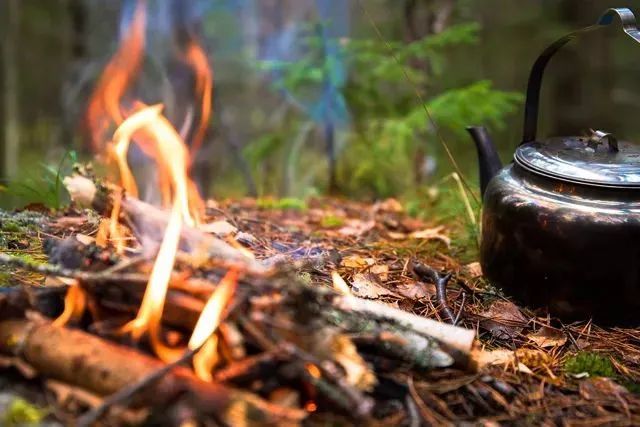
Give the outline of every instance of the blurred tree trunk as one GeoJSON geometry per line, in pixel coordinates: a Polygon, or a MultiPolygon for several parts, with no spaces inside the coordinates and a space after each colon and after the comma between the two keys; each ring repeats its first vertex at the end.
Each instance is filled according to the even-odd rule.
{"type": "Polygon", "coordinates": [[[6,30],[3,46],[3,60],[4,88],[3,92],[4,116],[4,144],[2,177],[9,179],[15,177],[18,169],[19,141],[18,66],[17,49],[19,34],[19,0],[4,0],[4,23],[6,30]]]}
{"type": "MultiPolygon", "coordinates": [[[[550,71],[555,75],[551,86],[553,90],[548,96],[552,97],[554,109],[551,123],[552,133],[558,135],[577,135],[591,128],[597,128],[610,131],[615,128],[615,119],[610,100],[614,82],[613,67],[611,62],[610,33],[606,31],[599,31],[585,37],[581,37],[561,51],[553,61],[550,71]]],[[[596,2],[585,2],[581,0],[566,0],[558,3],[560,21],[566,24],[569,32],[592,24],[603,11],[602,5],[596,2]]]]}
{"type": "Polygon", "coordinates": [[[84,0],[68,0],[67,8],[70,20],[71,28],[71,42],[72,58],[75,60],[81,60],[87,55],[87,12],[84,0]]]}
{"type": "MultiPolygon", "coordinates": [[[[455,0],[405,0],[404,5],[404,9],[405,39],[407,43],[411,43],[429,36],[440,33],[446,29],[449,23],[455,7],[455,0]]],[[[429,173],[434,172],[427,167],[429,161],[428,157],[429,153],[425,149],[425,144],[417,144],[414,156],[413,172],[414,180],[414,184],[418,186],[426,180],[429,173]]],[[[425,74],[430,75],[430,64],[425,61],[417,61],[414,66],[422,70],[425,74]]]]}
{"type": "Polygon", "coordinates": [[[66,7],[66,18],[69,26],[68,37],[65,44],[65,49],[68,53],[69,57],[67,76],[63,84],[61,99],[62,106],[61,135],[60,141],[68,150],[74,146],[74,139],[79,129],[78,117],[83,116],[80,112],[84,106],[84,102],[79,102],[78,95],[81,86],[87,78],[82,74],[85,72],[88,53],[88,27],[89,13],[85,0],[67,0],[66,7]]]}

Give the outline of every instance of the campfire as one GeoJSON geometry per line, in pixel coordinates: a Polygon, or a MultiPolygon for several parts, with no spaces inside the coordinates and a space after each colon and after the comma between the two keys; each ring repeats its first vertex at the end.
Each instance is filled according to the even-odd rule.
{"type": "MultiPolygon", "coordinates": [[[[595,380],[587,386],[566,385],[557,373],[562,348],[605,345],[638,358],[636,331],[619,329],[603,345],[598,328],[589,323],[560,326],[519,307],[484,282],[478,262],[461,264],[444,253],[452,242],[445,227],[411,218],[394,198],[372,204],[330,199],[313,200],[300,211],[261,206],[256,200],[226,201],[204,200],[192,176],[193,164],[206,136],[212,113],[213,72],[201,41],[191,34],[181,44],[180,59],[192,77],[192,104],[180,120],[169,116],[166,105],[136,96],[135,86],[143,67],[147,20],[146,1],[138,0],[129,26],[91,93],[84,119],[87,138],[104,173],[98,175],[91,164],[78,164],[64,182],[73,202],[67,210],[51,213],[17,212],[17,221],[45,242],[46,263],[0,251],[0,265],[39,277],[46,286],[0,288],[0,367],[54,397],[57,417],[74,425],[221,425],[236,426],[289,425],[438,425],[486,417],[487,423],[545,414],[560,421],[569,411],[614,422],[639,423],[640,401],[612,382],[595,380]],[[153,169],[153,177],[141,175],[130,159],[153,169]],[[540,403],[544,394],[556,405],[540,403]],[[426,255],[427,241],[437,248],[426,255]]],[[[611,361],[618,373],[628,369],[611,361]]]]}
{"type": "Polygon", "coordinates": [[[50,258],[60,256],[71,261],[54,266],[34,266],[3,255],[3,261],[45,274],[58,285],[53,293],[17,291],[0,300],[8,312],[29,317],[0,323],[0,351],[30,365],[36,371],[105,399],[80,418],[79,425],[92,425],[114,409],[160,407],[185,408],[196,419],[217,419],[228,425],[295,424],[317,411],[339,412],[363,420],[371,418],[375,403],[370,394],[380,382],[349,334],[363,329],[370,336],[369,343],[400,363],[409,363],[422,368],[456,366],[472,370],[475,332],[410,314],[395,307],[355,296],[335,269],[331,286],[309,286],[298,274],[329,262],[325,253],[298,257],[280,254],[258,259],[253,253],[257,239],[222,220],[213,221],[189,172],[204,137],[211,113],[212,73],[203,49],[194,37],[186,42],[182,58],[193,74],[195,123],[191,114],[183,124],[173,123],[163,114],[163,104],[151,105],[130,95],[143,61],[146,20],[145,1],[139,0],[131,23],[116,52],[104,70],[87,105],[86,126],[92,148],[107,167],[108,179],[99,179],[87,168],[64,180],[75,205],[89,207],[101,216],[91,237],[73,233],[64,239],[51,239],[50,258]],[[130,150],[138,149],[155,170],[160,207],[142,201],[139,183],[129,162],[130,150]],[[53,319],[45,319],[57,311],[40,309],[64,300],[64,309],[53,319]],[[269,376],[270,370],[283,371],[269,376]]]}

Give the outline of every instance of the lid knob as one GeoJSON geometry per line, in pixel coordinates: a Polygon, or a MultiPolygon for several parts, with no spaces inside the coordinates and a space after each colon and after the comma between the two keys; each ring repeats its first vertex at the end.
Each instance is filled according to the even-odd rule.
{"type": "Polygon", "coordinates": [[[589,129],[590,134],[588,137],[587,145],[595,151],[599,145],[603,144],[605,139],[607,140],[608,146],[610,152],[618,152],[619,150],[617,138],[611,133],[605,132],[604,131],[589,129]]]}

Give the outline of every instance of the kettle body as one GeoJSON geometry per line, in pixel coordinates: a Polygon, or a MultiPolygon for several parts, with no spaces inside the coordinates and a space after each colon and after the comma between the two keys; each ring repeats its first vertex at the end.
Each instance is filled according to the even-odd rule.
{"type": "Polygon", "coordinates": [[[484,195],[480,257],[483,272],[490,282],[501,288],[509,295],[531,307],[544,307],[552,314],[568,321],[593,318],[602,324],[629,325],[640,324],[640,198],[637,190],[593,188],[579,184],[558,182],[532,173],[515,163],[503,168],[489,183],[484,195]]]}
{"type": "Polygon", "coordinates": [[[485,277],[518,301],[533,308],[542,308],[564,320],[586,320],[592,317],[601,324],[616,325],[640,325],[640,145],[618,140],[611,133],[592,131],[587,137],[558,137],[541,140],[536,137],[540,89],[545,68],[550,59],[561,47],[581,34],[609,25],[616,16],[621,20],[624,32],[640,44],[640,32],[630,9],[608,9],[595,25],[573,32],[550,45],[535,61],[530,73],[526,96],[523,138],[515,152],[513,162],[503,168],[487,130],[481,127],[468,128],[478,151],[483,208],[480,243],[480,261],[485,277]]]}

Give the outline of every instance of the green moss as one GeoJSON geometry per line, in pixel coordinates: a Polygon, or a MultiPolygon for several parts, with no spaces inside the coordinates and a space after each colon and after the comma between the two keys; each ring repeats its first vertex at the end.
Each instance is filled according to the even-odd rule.
{"type": "Polygon", "coordinates": [[[326,228],[334,228],[341,227],[344,223],[344,219],[340,217],[332,215],[326,215],[328,216],[323,217],[321,221],[321,227],[326,228]]]}
{"type": "Polygon", "coordinates": [[[3,232],[20,232],[21,228],[19,224],[13,221],[10,221],[6,220],[1,223],[0,228],[3,232]]]}
{"type": "Polygon", "coordinates": [[[567,359],[564,365],[565,372],[572,374],[588,373],[590,377],[612,377],[616,376],[616,371],[610,359],[606,356],[592,352],[580,352],[567,359]]]}
{"type": "Polygon", "coordinates": [[[3,287],[5,287],[10,285],[11,273],[7,271],[0,271],[0,288],[3,287]]]}
{"type": "Polygon", "coordinates": [[[8,427],[17,426],[31,425],[33,426],[38,425],[47,414],[47,410],[40,408],[20,398],[15,398],[9,405],[4,415],[0,419],[2,422],[0,424],[8,427]]]}
{"type": "Polygon", "coordinates": [[[33,266],[39,266],[47,264],[41,259],[36,257],[40,257],[43,255],[39,254],[32,254],[21,252],[12,253],[13,257],[19,258],[25,263],[29,264],[33,266]]]}
{"type": "Polygon", "coordinates": [[[305,201],[300,199],[294,198],[283,198],[279,199],[267,198],[261,198],[257,200],[257,206],[262,209],[277,210],[294,210],[303,211],[307,209],[307,205],[305,201]]]}

